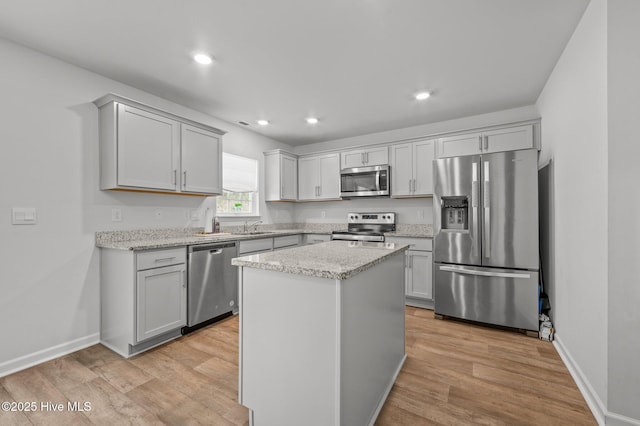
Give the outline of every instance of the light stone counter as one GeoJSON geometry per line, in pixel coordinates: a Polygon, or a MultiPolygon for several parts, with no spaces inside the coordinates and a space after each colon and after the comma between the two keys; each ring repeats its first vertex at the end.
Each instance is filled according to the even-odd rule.
{"type": "Polygon", "coordinates": [[[254,234],[236,234],[230,233],[208,234],[199,235],[197,232],[189,235],[175,236],[166,236],[148,237],[143,239],[121,240],[123,241],[105,239],[97,240],[96,247],[124,250],[142,250],[204,244],[214,242],[223,242],[245,240],[264,238],[271,238],[281,236],[301,234],[306,232],[299,230],[279,230],[275,231],[270,231],[254,234]]]}
{"type": "Polygon", "coordinates": [[[381,262],[397,253],[408,249],[408,245],[404,245],[392,243],[380,243],[345,241],[329,241],[329,242],[254,255],[236,258],[231,261],[233,265],[314,277],[345,280],[381,262]]]}
{"type": "Polygon", "coordinates": [[[385,233],[385,237],[402,237],[425,238],[433,238],[433,226],[430,224],[396,224],[396,232],[391,232],[385,233]]]}
{"type": "MultiPolygon", "coordinates": [[[[109,231],[100,231],[95,233],[96,247],[123,250],[140,250],[166,248],[208,243],[234,241],[265,238],[299,234],[330,234],[334,231],[346,229],[346,225],[331,223],[327,224],[313,223],[289,223],[287,224],[280,224],[260,225],[257,230],[261,233],[251,235],[241,234],[242,226],[230,227],[224,227],[222,233],[201,235],[203,228],[167,228],[109,231]]],[[[433,238],[433,227],[429,224],[397,224],[396,232],[384,234],[389,237],[433,238]]]]}

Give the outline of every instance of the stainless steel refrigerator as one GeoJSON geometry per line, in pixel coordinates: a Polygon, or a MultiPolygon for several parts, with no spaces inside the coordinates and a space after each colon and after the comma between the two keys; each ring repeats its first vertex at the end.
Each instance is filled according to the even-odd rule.
{"type": "Polygon", "coordinates": [[[435,313],[443,315],[487,323],[529,330],[538,330],[538,280],[539,262],[537,149],[446,158],[434,160],[434,283],[435,313]]]}

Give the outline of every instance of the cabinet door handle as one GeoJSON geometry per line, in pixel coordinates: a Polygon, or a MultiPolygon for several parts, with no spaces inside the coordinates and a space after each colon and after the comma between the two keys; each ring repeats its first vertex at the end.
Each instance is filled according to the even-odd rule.
{"type": "Polygon", "coordinates": [[[366,152],[364,153],[365,157],[365,164],[368,164],[368,152],[366,152]]]}
{"type": "Polygon", "coordinates": [[[183,187],[185,187],[186,189],[187,175],[187,171],[185,171],[187,170],[183,171],[183,187]]]}
{"type": "Polygon", "coordinates": [[[412,187],[411,185],[412,181],[410,178],[408,184],[409,184],[408,188],[408,192],[411,193],[411,189],[412,187]]]}
{"type": "Polygon", "coordinates": [[[490,170],[490,166],[488,161],[484,161],[484,170],[483,174],[484,180],[483,196],[484,218],[484,234],[483,236],[485,244],[484,252],[483,254],[485,258],[491,258],[491,212],[490,183],[491,185],[489,172],[490,170]]]}
{"type": "Polygon", "coordinates": [[[177,171],[175,168],[173,171],[173,184],[176,185],[177,181],[177,171]]]}
{"type": "Polygon", "coordinates": [[[318,186],[318,196],[321,196],[322,192],[321,190],[321,186],[318,186]]]}
{"type": "Polygon", "coordinates": [[[479,151],[482,151],[482,136],[479,136],[479,151]]]}
{"type": "Polygon", "coordinates": [[[175,257],[177,256],[171,256],[173,257],[158,258],[154,260],[156,263],[160,262],[164,262],[169,261],[177,258],[175,257]]]}
{"type": "Polygon", "coordinates": [[[484,149],[485,151],[488,150],[488,136],[484,136],[484,149]]]}

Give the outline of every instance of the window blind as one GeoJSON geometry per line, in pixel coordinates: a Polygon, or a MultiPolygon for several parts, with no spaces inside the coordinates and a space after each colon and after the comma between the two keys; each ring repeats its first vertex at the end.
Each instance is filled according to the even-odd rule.
{"type": "Polygon", "coordinates": [[[231,192],[258,192],[258,161],[254,159],[239,156],[226,153],[223,153],[223,190],[231,192]]]}

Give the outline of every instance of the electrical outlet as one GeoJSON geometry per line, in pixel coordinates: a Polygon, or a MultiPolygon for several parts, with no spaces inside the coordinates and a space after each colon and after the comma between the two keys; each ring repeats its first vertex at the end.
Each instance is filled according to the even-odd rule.
{"type": "Polygon", "coordinates": [[[122,213],[121,209],[117,208],[113,208],[111,212],[112,220],[112,221],[117,222],[121,222],[122,220],[122,213]]]}
{"type": "Polygon", "coordinates": [[[162,211],[160,209],[156,209],[158,210],[155,210],[155,216],[157,220],[158,218],[158,220],[162,218],[162,211]]]}
{"type": "Polygon", "coordinates": [[[192,209],[190,215],[191,220],[194,221],[198,221],[200,218],[200,213],[198,209],[192,209]]]}
{"type": "Polygon", "coordinates": [[[424,219],[424,210],[418,210],[418,218],[420,219],[424,219]]]}
{"type": "Polygon", "coordinates": [[[324,218],[326,217],[326,211],[321,211],[321,217],[324,218]]]}
{"type": "Polygon", "coordinates": [[[37,222],[37,215],[36,208],[12,208],[12,225],[35,225],[37,222]]]}

